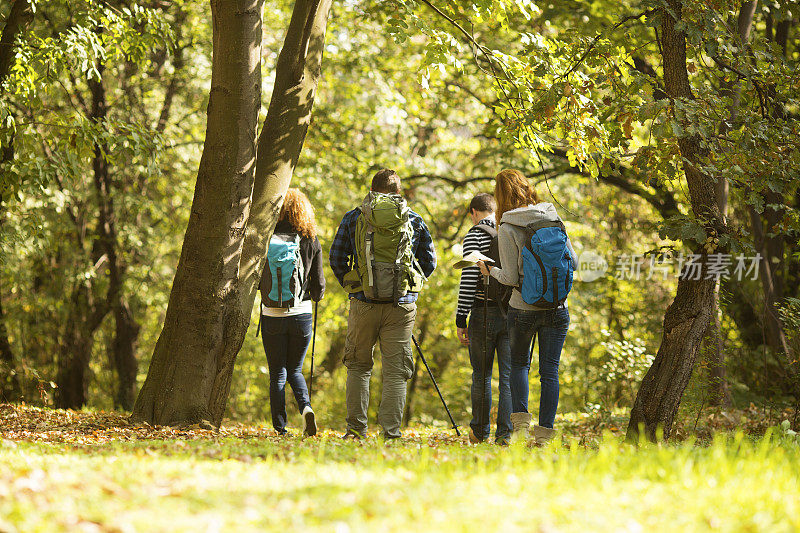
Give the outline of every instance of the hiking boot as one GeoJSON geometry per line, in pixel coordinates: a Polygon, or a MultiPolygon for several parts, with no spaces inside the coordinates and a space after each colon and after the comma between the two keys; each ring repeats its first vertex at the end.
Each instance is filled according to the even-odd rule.
{"type": "Polygon", "coordinates": [[[342,437],[343,440],[362,440],[363,436],[356,432],[352,430],[348,429],[344,435],[342,437]]]}
{"type": "Polygon", "coordinates": [[[507,435],[503,436],[499,436],[495,438],[495,444],[501,446],[509,446],[510,444],[510,435],[507,435]]]}
{"type": "Polygon", "coordinates": [[[316,435],[317,431],[317,426],[315,420],[315,414],[309,404],[302,410],[302,426],[303,434],[307,436],[312,436],[316,435]]]}
{"type": "Polygon", "coordinates": [[[532,414],[525,412],[518,412],[516,413],[511,413],[510,417],[513,428],[511,436],[511,440],[514,441],[527,439],[529,436],[530,423],[532,418],[532,414]]]}
{"type": "Polygon", "coordinates": [[[478,444],[484,441],[485,439],[477,437],[474,432],[475,431],[471,428],[470,428],[468,436],[470,445],[471,444],[478,444]]]}
{"type": "Polygon", "coordinates": [[[534,425],[533,429],[533,433],[534,441],[535,445],[541,447],[547,445],[550,440],[552,440],[556,433],[556,430],[537,425],[534,425]]]}

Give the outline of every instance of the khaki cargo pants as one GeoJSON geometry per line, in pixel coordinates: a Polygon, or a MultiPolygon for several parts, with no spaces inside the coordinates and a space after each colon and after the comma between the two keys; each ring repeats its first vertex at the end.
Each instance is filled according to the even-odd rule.
{"type": "Polygon", "coordinates": [[[384,304],[368,303],[352,298],[350,304],[344,361],[347,371],[346,393],[347,429],[362,435],[366,434],[368,421],[367,414],[369,403],[369,388],[373,365],[373,347],[379,340],[382,357],[382,394],[378,414],[378,422],[387,437],[399,437],[406,396],[406,383],[412,376],[414,365],[411,347],[411,339],[416,313],[416,303],[394,305],[390,303],[384,304]]]}

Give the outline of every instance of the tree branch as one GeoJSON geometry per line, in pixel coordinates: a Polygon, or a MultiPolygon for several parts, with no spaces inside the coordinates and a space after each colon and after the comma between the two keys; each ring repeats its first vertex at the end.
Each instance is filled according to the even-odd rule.
{"type": "MultiPolygon", "coordinates": [[[[598,33],[579,59],[563,74],[558,79],[564,79],[577,69],[581,65],[596,46],[603,34],[598,33]]],[[[640,13],[627,16],[622,19],[613,26],[611,27],[610,32],[614,31],[627,22],[631,20],[639,19],[655,12],[658,9],[654,8],[640,13]]]]}

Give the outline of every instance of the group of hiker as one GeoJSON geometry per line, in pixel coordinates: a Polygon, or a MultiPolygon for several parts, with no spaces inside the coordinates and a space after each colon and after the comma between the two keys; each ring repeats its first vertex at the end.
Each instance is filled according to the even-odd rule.
{"type": "MultiPolygon", "coordinates": [[[[470,442],[479,443],[490,438],[491,378],[495,357],[499,368],[499,391],[495,443],[508,444],[512,438],[523,437],[540,446],[552,438],[559,395],[558,363],[570,321],[566,300],[578,262],[563,223],[551,203],[541,202],[533,186],[520,171],[508,169],[496,174],[494,194],[478,193],[469,204],[469,216],[474,224],[464,237],[462,269],[456,315],[457,336],[468,349],[472,368],[470,442]],[[539,423],[532,426],[528,408],[528,376],[537,337],[541,388],[539,423]]],[[[367,433],[370,382],[375,344],[379,342],[382,364],[382,390],[377,420],[385,439],[400,438],[407,383],[415,371],[411,345],[418,295],[438,264],[433,239],[422,217],[411,209],[402,195],[401,179],[395,171],[384,168],[375,174],[363,203],[343,216],[329,251],[329,264],[338,282],[349,294],[349,314],[343,361],[347,371],[345,439],[362,439],[367,433]]],[[[286,434],[285,386],[288,380],[301,414],[303,434],[311,436],[318,431],[302,366],[314,330],[312,302],[320,302],[325,292],[322,252],[311,202],[300,190],[293,188],[287,192],[269,248],[260,286],[262,340],[269,367],[271,423],[278,434],[286,434]]]]}

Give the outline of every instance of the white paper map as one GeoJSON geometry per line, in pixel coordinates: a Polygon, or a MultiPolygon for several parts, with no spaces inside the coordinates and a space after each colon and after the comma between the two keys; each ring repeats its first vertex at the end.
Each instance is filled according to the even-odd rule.
{"type": "Polygon", "coordinates": [[[488,263],[493,263],[494,260],[483,254],[478,251],[473,251],[462,257],[464,258],[453,265],[453,268],[457,269],[461,269],[467,267],[476,266],[477,262],[481,260],[488,263]]]}

